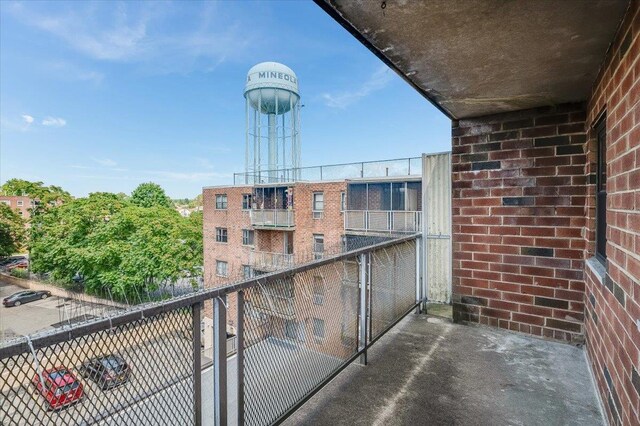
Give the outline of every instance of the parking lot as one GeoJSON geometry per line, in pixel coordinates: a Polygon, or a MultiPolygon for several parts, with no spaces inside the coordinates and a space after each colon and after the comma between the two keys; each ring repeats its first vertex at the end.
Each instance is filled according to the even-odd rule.
{"type": "MultiPolygon", "coordinates": [[[[93,304],[80,300],[52,296],[46,299],[32,302],[16,307],[8,307],[0,306],[0,341],[11,339],[17,336],[29,334],[42,330],[58,327],[62,324],[77,321],[92,316],[96,316],[108,309],[113,309],[109,306],[93,304]]],[[[3,282],[0,276],[0,300],[12,294],[26,289],[3,282]]]]}

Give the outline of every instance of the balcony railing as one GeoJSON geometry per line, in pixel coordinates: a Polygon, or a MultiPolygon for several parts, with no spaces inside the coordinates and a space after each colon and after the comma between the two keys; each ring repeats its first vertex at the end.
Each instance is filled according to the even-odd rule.
{"type": "Polygon", "coordinates": [[[420,232],[422,219],[422,211],[384,211],[362,210],[348,210],[344,212],[344,228],[349,231],[368,232],[408,233],[413,233],[420,232]]]}
{"type": "Polygon", "coordinates": [[[294,210],[276,209],[253,209],[251,212],[251,225],[258,227],[293,227],[295,224],[294,210]]]}
{"type": "Polygon", "coordinates": [[[273,271],[290,268],[294,265],[294,254],[277,253],[260,251],[250,251],[250,263],[253,268],[263,271],[273,271]]]}
{"type": "Polygon", "coordinates": [[[347,179],[410,176],[420,176],[422,172],[422,157],[413,157],[411,158],[403,158],[365,162],[347,163],[286,169],[266,170],[260,172],[234,173],[234,185],[241,184],[255,184],[281,182],[312,181],[341,180],[347,179]]]}
{"type": "Polygon", "coordinates": [[[364,364],[368,348],[423,301],[424,289],[421,285],[419,235],[411,235],[345,253],[334,255],[290,269],[256,277],[224,287],[202,290],[163,301],[143,305],[102,318],[16,339],[0,345],[0,416],[5,424],[197,424],[225,424],[266,425],[282,421],[351,362],[360,358],[364,364]],[[203,369],[201,362],[201,317],[205,304],[213,306],[213,365],[203,369]],[[127,371],[115,376],[91,375],[85,367],[88,360],[98,359],[115,354],[129,366],[127,371]],[[234,325],[236,355],[229,358],[228,322],[234,325]],[[55,374],[64,374],[64,389],[56,379],[49,379],[55,374]],[[281,308],[286,310],[286,316],[276,314],[281,308]],[[322,301],[315,297],[321,289],[322,301]],[[266,312],[264,306],[276,307],[266,312]]]}

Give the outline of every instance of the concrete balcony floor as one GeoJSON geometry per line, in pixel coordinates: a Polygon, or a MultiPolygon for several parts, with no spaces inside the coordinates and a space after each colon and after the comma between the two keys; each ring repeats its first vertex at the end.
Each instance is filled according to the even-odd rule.
{"type": "Polygon", "coordinates": [[[489,327],[460,325],[432,316],[411,314],[370,349],[368,367],[352,364],[287,420],[285,424],[344,425],[599,425],[604,424],[583,349],[564,344],[537,339],[489,327]]]}

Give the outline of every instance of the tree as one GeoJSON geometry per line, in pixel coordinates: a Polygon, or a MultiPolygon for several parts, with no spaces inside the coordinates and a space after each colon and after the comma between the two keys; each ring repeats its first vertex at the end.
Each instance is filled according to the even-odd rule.
{"type": "Polygon", "coordinates": [[[7,180],[0,188],[3,195],[12,196],[27,196],[40,202],[30,210],[32,215],[36,215],[45,210],[52,205],[56,205],[70,201],[72,198],[71,194],[58,186],[44,186],[43,182],[32,182],[16,178],[7,180]]]}
{"type": "Polygon", "coordinates": [[[24,243],[25,230],[22,218],[4,203],[0,203],[0,256],[9,256],[17,252],[23,247],[24,243]]]}
{"type": "Polygon", "coordinates": [[[32,226],[32,269],[36,272],[47,272],[56,280],[70,284],[76,276],[82,276],[85,291],[96,294],[107,288],[114,296],[133,301],[163,285],[176,282],[179,278],[197,275],[203,261],[202,240],[202,218],[182,218],[175,209],[162,206],[141,207],[114,194],[104,193],[95,193],[86,198],[80,198],[50,210],[36,218],[32,226]]]}
{"type": "Polygon", "coordinates": [[[157,206],[162,207],[173,208],[173,204],[162,188],[157,184],[150,182],[141,184],[131,193],[131,202],[135,205],[142,207],[152,207],[157,206]]]}

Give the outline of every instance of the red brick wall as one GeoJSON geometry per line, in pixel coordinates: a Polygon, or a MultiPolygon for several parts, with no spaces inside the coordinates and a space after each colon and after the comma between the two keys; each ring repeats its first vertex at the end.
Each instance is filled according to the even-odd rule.
{"type": "MultiPolygon", "coordinates": [[[[591,128],[602,115],[606,113],[607,201],[607,273],[603,279],[594,268],[586,267],[586,317],[585,321],[588,355],[610,424],[640,424],[640,106],[640,59],[640,3],[632,2],[595,83],[587,107],[587,125],[591,128]]],[[[594,227],[595,190],[592,184],[589,189],[587,235],[589,255],[593,255],[595,238],[594,227]]],[[[590,130],[588,173],[595,173],[595,132],[590,130]]]]}
{"type": "Polygon", "coordinates": [[[491,325],[535,335],[570,341],[581,340],[583,331],[585,197],[586,193],[584,111],[580,103],[508,113],[453,122],[453,243],[453,295],[454,319],[491,325]]]}
{"type": "Polygon", "coordinates": [[[30,209],[34,207],[31,203],[31,198],[24,196],[0,196],[0,202],[3,202],[9,206],[13,210],[21,216],[24,220],[28,220],[30,217],[30,209]],[[18,205],[18,202],[22,202],[21,206],[18,205]]]}

